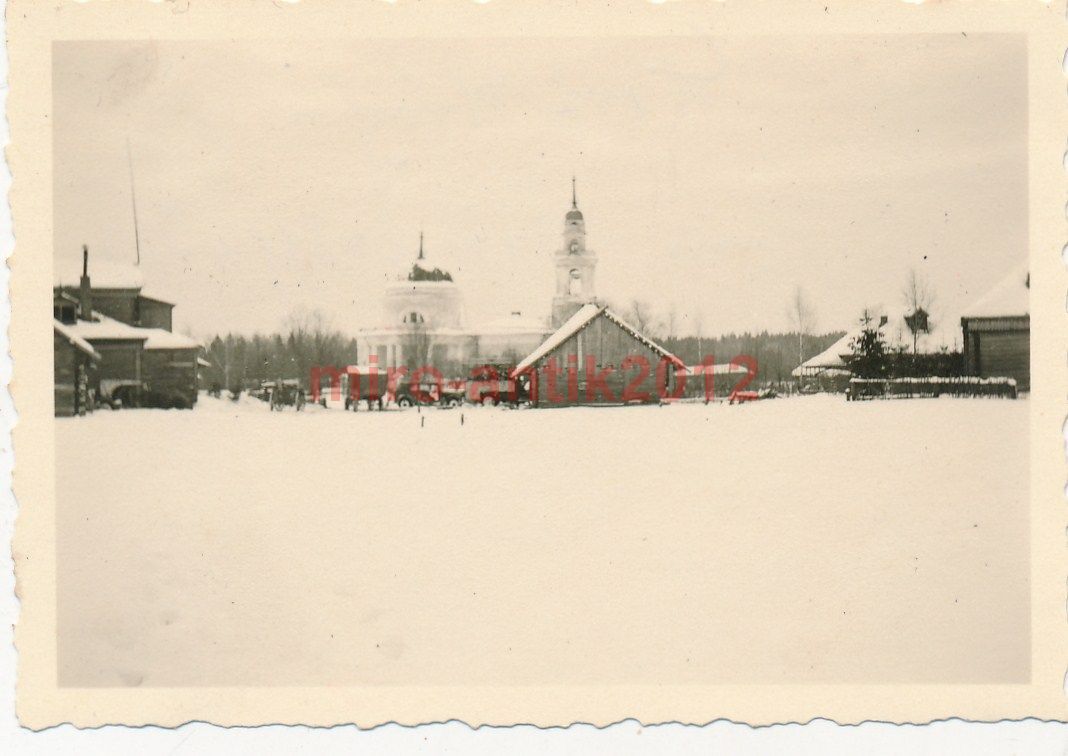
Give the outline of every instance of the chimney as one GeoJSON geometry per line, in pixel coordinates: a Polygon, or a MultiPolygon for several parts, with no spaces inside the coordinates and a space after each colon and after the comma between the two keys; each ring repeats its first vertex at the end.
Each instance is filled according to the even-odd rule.
{"type": "Polygon", "coordinates": [[[88,250],[87,245],[83,245],[83,269],[80,281],[80,293],[79,300],[81,313],[81,317],[86,320],[92,320],[92,301],[90,281],[88,273],[88,250]]]}

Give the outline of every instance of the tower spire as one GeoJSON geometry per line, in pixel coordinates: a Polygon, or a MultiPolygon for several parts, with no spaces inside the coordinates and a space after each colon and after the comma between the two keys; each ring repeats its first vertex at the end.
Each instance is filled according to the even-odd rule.
{"type": "Polygon", "coordinates": [[[422,230],[420,230],[419,245],[418,259],[423,261],[424,257],[423,239],[424,235],[422,230]]]}
{"type": "Polygon", "coordinates": [[[577,203],[576,182],[576,178],[573,174],[572,181],[572,205],[573,209],[577,209],[577,203]]]}

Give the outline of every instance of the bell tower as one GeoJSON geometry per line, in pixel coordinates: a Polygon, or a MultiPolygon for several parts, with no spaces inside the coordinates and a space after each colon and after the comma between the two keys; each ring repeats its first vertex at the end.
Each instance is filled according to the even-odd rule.
{"type": "Polygon", "coordinates": [[[572,178],[572,208],[566,213],[563,237],[563,246],[553,255],[556,274],[556,288],[552,310],[552,327],[557,328],[586,303],[595,300],[595,272],[597,259],[596,254],[587,249],[584,217],[577,205],[576,180],[572,178]]]}

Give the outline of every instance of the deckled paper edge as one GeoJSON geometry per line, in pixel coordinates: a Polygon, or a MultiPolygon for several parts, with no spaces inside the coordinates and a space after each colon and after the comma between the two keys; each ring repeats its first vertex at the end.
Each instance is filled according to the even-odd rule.
{"type": "Polygon", "coordinates": [[[15,492],[20,505],[14,552],[20,594],[25,597],[15,638],[20,652],[18,712],[23,725],[41,729],[67,720],[85,728],[110,723],[177,725],[198,720],[221,724],[296,723],[319,725],[352,722],[367,728],[391,722],[405,725],[458,720],[469,724],[558,726],[580,721],[598,726],[629,719],[645,723],[737,721],[758,725],[826,718],[839,722],[1022,719],[1063,719],[1066,648],[1063,419],[1066,378],[1063,330],[1065,279],[1060,253],[1065,237],[1064,177],[1059,160],[1064,151],[1065,86],[1058,64],[1065,50],[1064,8],[985,2],[906,7],[893,0],[852,8],[847,4],[765,6],[622,3],[614,7],[539,4],[537,10],[492,4],[484,17],[460,2],[445,9],[399,5],[389,8],[335,3],[279,6],[268,3],[242,11],[178,3],[69,3],[56,9],[15,0],[8,9],[12,85],[9,106],[12,141],[8,154],[14,180],[10,197],[20,255],[11,260],[12,299],[21,305],[11,326],[11,354],[18,357],[18,372],[11,388],[17,400],[15,492]],[[1031,123],[1032,359],[1034,392],[1031,397],[1033,678],[1028,686],[639,686],[547,688],[488,688],[58,689],[56,682],[54,551],[52,547],[52,479],[51,358],[44,347],[44,298],[51,281],[51,109],[47,54],[52,38],[336,36],[344,31],[356,35],[547,34],[594,29],[606,34],[781,32],[906,32],[925,28],[947,32],[1001,30],[1025,16],[1030,49],[1031,123]],[[1053,425],[1059,430],[1054,457],[1053,425]],[[1057,92],[1048,100],[1035,94],[1057,92]]]}

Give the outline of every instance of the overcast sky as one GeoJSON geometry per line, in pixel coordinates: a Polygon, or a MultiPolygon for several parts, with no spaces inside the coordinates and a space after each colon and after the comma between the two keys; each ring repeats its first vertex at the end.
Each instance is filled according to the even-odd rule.
{"type": "Polygon", "coordinates": [[[814,303],[820,330],[846,329],[866,305],[897,305],[910,267],[928,277],[937,295],[936,314],[950,319],[1027,257],[1026,47],[1021,36],[927,36],[869,37],[668,38],[349,41],[299,47],[277,43],[57,43],[54,48],[55,265],[76,274],[83,242],[95,259],[132,262],[135,254],[126,145],[130,141],[137,190],[144,275],[177,303],[175,324],[201,334],[274,330],[294,308],[320,309],[343,331],[378,324],[382,286],[411,263],[421,228],[435,263],[448,265],[464,291],[470,324],[520,310],[526,315],[548,315],[553,291],[552,253],[559,245],[574,171],[591,247],[598,252],[597,295],[620,303],[640,298],[663,310],[674,304],[685,332],[699,320],[704,333],[789,328],[785,307],[798,284],[814,303]]]}

